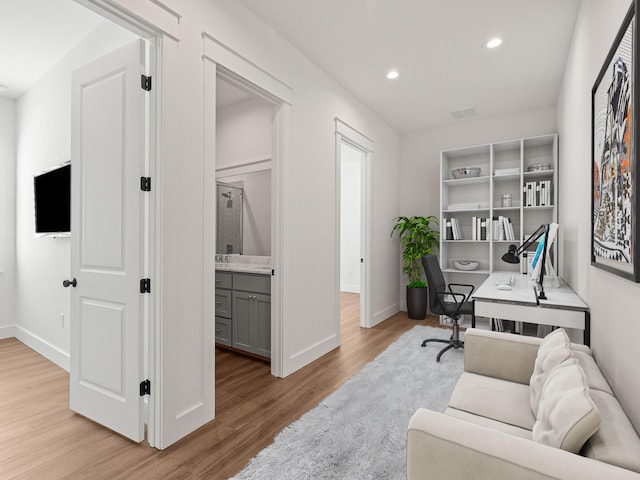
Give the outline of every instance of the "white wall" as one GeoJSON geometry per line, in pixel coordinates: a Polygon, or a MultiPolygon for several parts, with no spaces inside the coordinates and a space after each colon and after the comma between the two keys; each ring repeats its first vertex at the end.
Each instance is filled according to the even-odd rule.
{"type": "Polygon", "coordinates": [[[243,253],[246,255],[271,256],[271,170],[264,170],[244,175],[243,226],[243,253]]]}
{"type": "Polygon", "coordinates": [[[71,71],[133,40],[133,35],[105,21],[47,73],[17,101],[17,167],[16,190],[17,262],[18,277],[17,286],[17,337],[58,364],[68,369],[69,353],[69,326],[70,296],[69,289],[63,288],[62,281],[70,276],[70,238],[34,237],[33,175],[70,159],[71,71]],[[60,317],[62,313],[66,319],[63,326],[60,317]]]}
{"type": "MultiPolygon", "coordinates": [[[[504,141],[556,132],[556,113],[553,105],[535,110],[508,115],[470,121],[464,121],[440,128],[402,136],[402,158],[400,179],[401,205],[401,216],[439,216],[440,188],[440,152],[444,150],[504,141]]],[[[401,308],[406,311],[406,299],[405,292],[406,280],[404,278],[400,288],[401,308]]]]}
{"type": "Polygon", "coordinates": [[[16,173],[16,102],[12,99],[0,97],[0,338],[4,338],[14,336],[14,326],[16,322],[16,237],[15,233],[16,221],[15,183],[16,173]]]}
{"type": "Polygon", "coordinates": [[[576,26],[572,45],[557,106],[560,153],[559,192],[560,224],[564,234],[564,248],[561,257],[564,269],[564,277],[591,307],[591,346],[597,361],[614,390],[621,400],[636,429],[640,431],[640,381],[638,375],[638,357],[637,340],[640,336],[638,313],[640,309],[640,285],[590,266],[591,216],[591,90],[630,4],[630,0],[612,0],[605,2],[594,0],[583,0],[576,26]]]}
{"type": "Polygon", "coordinates": [[[360,237],[361,221],[361,161],[364,153],[342,142],[341,149],[341,193],[340,197],[341,219],[340,241],[341,245],[340,258],[340,290],[344,292],[360,293],[361,281],[360,277],[361,241],[360,237]]]}
{"type": "Polygon", "coordinates": [[[251,99],[222,108],[216,110],[216,169],[218,170],[271,159],[271,134],[272,106],[267,102],[258,98],[251,99]]]}

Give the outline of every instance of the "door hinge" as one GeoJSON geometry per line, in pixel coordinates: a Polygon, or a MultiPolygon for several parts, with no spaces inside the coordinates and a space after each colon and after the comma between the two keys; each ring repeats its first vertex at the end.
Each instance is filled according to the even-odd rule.
{"type": "Polygon", "coordinates": [[[151,384],[149,379],[146,379],[140,383],[140,396],[150,395],[151,393],[151,384]]]}
{"type": "Polygon", "coordinates": [[[271,275],[274,276],[275,276],[275,271],[273,268],[271,271],[271,275]]]}
{"type": "Polygon", "coordinates": [[[151,281],[149,278],[145,278],[140,280],[140,293],[151,293],[151,281]]]}
{"type": "Polygon", "coordinates": [[[141,88],[146,91],[151,91],[152,87],[152,78],[151,76],[147,76],[143,74],[142,76],[141,74],[141,88]]]}
{"type": "Polygon", "coordinates": [[[140,187],[142,191],[147,192],[151,191],[151,178],[149,177],[141,177],[140,182],[140,187]]]}

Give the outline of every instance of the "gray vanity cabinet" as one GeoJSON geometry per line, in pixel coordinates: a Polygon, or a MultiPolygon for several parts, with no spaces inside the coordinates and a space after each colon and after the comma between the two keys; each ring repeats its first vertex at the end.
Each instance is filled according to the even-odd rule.
{"type": "Polygon", "coordinates": [[[231,346],[232,342],[231,334],[232,330],[232,273],[222,272],[215,271],[215,278],[216,289],[215,294],[215,339],[216,343],[227,346],[231,346]]]}
{"type": "Polygon", "coordinates": [[[270,307],[271,301],[269,295],[260,294],[238,291],[233,291],[233,307],[234,315],[233,320],[232,345],[236,348],[266,357],[270,357],[271,330],[270,313],[270,307]]]}
{"type": "Polygon", "coordinates": [[[222,272],[216,272],[216,342],[243,351],[270,358],[271,352],[271,310],[270,283],[271,279],[269,275],[222,272]],[[218,282],[220,274],[231,276],[231,286],[229,291],[219,285],[225,285],[225,278],[218,282]],[[229,294],[228,302],[228,317],[226,317],[227,294],[229,294]]]}

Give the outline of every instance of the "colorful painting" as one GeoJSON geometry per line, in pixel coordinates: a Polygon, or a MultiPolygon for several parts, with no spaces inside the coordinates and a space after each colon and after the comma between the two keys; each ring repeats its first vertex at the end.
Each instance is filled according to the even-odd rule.
{"type": "Polygon", "coordinates": [[[592,238],[592,264],[638,282],[638,267],[639,261],[635,243],[638,238],[636,234],[636,218],[637,174],[635,166],[636,161],[635,88],[635,53],[633,45],[636,28],[635,1],[627,16],[592,90],[592,238]]]}

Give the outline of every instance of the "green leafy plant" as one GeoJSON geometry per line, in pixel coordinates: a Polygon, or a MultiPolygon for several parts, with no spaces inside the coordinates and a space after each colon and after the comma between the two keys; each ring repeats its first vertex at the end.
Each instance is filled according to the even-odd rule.
{"type": "Polygon", "coordinates": [[[421,261],[422,257],[433,252],[434,248],[439,248],[439,222],[438,217],[432,216],[423,217],[417,216],[408,217],[400,216],[393,219],[395,223],[391,232],[392,237],[396,232],[399,236],[403,251],[402,252],[403,266],[402,271],[409,279],[409,288],[425,287],[427,282],[422,278],[423,270],[421,261]]]}

